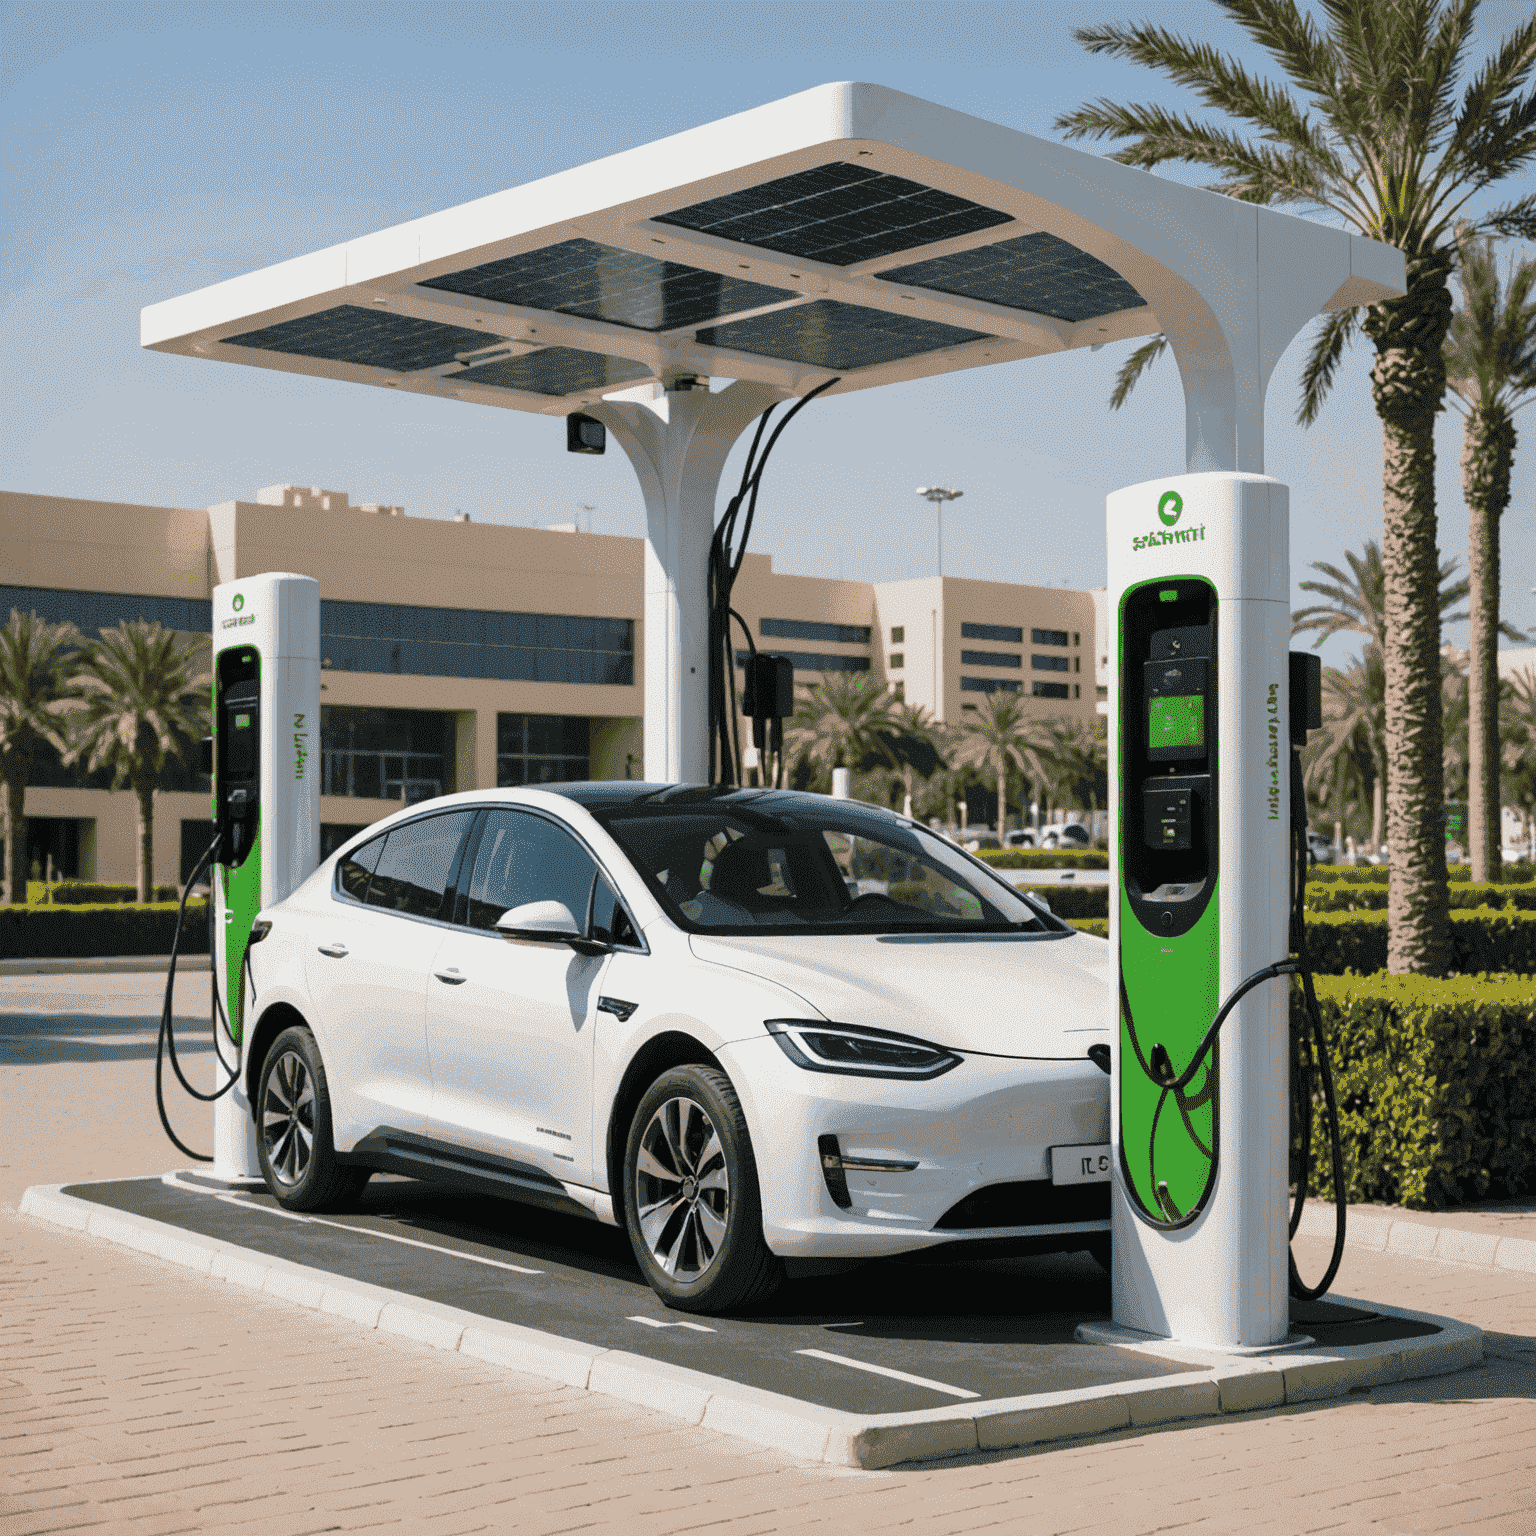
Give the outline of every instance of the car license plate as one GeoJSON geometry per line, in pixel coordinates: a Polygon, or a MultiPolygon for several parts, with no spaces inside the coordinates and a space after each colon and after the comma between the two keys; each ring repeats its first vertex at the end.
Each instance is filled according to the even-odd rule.
{"type": "Polygon", "coordinates": [[[1054,1147],[1050,1149],[1052,1183],[1058,1186],[1110,1181],[1112,1167],[1111,1144],[1054,1147]]]}

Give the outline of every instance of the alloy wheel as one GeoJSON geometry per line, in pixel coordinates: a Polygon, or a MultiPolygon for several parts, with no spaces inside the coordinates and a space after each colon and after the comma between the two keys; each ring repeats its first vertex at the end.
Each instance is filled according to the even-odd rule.
{"type": "Polygon", "coordinates": [[[730,1188],[724,1146],[706,1110],[692,1098],[674,1097],[661,1104],[646,1127],[639,1146],[635,1175],[636,1206],[641,1234],[656,1262],[673,1280],[692,1281],[703,1275],[716,1260],[725,1241],[730,1204],[730,1188]]]}
{"type": "Polygon", "coordinates": [[[300,1183],[308,1169],[313,1151],[315,1122],[315,1093],[309,1067],[297,1050],[286,1050],[267,1074],[261,1110],[261,1131],[268,1164],[280,1183],[290,1186],[300,1183]]]}

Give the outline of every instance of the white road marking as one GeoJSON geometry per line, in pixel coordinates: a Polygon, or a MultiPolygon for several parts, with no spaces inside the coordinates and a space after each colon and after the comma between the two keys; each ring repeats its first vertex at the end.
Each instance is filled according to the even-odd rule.
{"type": "Polygon", "coordinates": [[[980,1397],[979,1393],[906,1372],[814,1349],[797,1350],[798,1355],[807,1356],[934,1390],[961,1399],[974,1399],[980,1397]]]}
{"type": "Polygon", "coordinates": [[[655,1329],[679,1328],[708,1333],[717,1332],[712,1328],[689,1321],[662,1321],[639,1315],[627,1317],[627,1320],[636,1322],[655,1329]]]}
{"type": "MultiPolygon", "coordinates": [[[[543,1271],[455,1250],[390,1232],[357,1227],[320,1217],[260,1205],[232,1193],[218,1193],[206,1190],[202,1193],[215,1193],[215,1198],[258,1213],[299,1222],[325,1225],[360,1235],[374,1237],[443,1254],[458,1259],[525,1275],[540,1275],[543,1271]]],[[[177,1184],[181,1188],[196,1188],[189,1185],[177,1184]]],[[[170,1182],[174,1176],[166,1176],[165,1181],[170,1182]]]]}

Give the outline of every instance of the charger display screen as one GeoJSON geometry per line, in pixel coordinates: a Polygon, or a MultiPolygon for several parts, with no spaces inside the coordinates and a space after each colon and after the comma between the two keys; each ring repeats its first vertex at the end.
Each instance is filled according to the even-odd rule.
{"type": "Polygon", "coordinates": [[[1204,719],[1204,696],[1200,694],[1152,697],[1149,701],[1148,747],[1152,749],[1190,747],[1202,747],[1205,742],[1204,719]]]}

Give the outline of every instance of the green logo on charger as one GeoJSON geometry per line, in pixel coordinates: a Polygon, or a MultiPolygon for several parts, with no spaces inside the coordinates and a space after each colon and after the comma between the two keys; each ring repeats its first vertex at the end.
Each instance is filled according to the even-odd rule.
{"type": "Polygon", "coordinates": [[[1182,497],[1178,492],[1170,490],[1161,495],[1158,504],[1158,515],[1163,524],[1170,527],[1177,523],[1182,512],[1182,497]]]}
{"type": "Polygon", "coordinates": [[[238,613],[243,609],[244,603],[243,595],[239,594],[235,594],[232,600],[232,607],[234,611],[238,613]]]}

